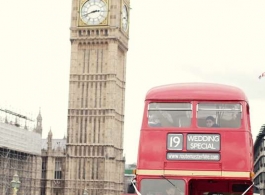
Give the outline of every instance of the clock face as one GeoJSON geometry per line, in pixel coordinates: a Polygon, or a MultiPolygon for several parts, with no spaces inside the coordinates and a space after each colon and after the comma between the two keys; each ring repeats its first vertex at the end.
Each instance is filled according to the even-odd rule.
{"type": "Polygon", "coordinates": [[[100,24],[106,19],[108,12],[107,4],[102,0],[89,0],[85,2],[81,8],[80,12],[80,16],[82,20],[85,24],[92,25],[96,25],[100,24]]]}
{"type": "Polygon", "coordinates": [[[128,10],[126,5],[123,5],[122,12],[122,28],[126,33],[128,30],[128,10]]]}

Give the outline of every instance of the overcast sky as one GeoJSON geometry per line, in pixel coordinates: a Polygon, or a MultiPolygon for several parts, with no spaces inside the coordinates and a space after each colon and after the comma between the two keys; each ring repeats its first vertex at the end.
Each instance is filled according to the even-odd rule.
{"type": "MultiPolygon", "coordinates": [[[[234,85],[244,90],[250,101],[252,128],[254,139],[265,120],[264,116],[265,102],[265,78],[258,79],[259,75],[265,71],[265,0],[168,0],[164,1],[144,0],[131,0],[130,25],[130,36],[127,63],[125,111],[124,151],[127,163],[136,162],[139,137],[145,94],[152,86],[182,82],[213,82],[234,85]]],[[[0,73],[1,83],[0,108],[11,109],[36,119],[40,107],[43,120],[43,138],[47,137],[48,132],[51,128],[54,138],[63,138],[67,130],[67,116],[70,55],[70,30],[71,0],[59,0],[31,1],[1,1],[0,22],[1,26],[0,37],[0,73]]]]}

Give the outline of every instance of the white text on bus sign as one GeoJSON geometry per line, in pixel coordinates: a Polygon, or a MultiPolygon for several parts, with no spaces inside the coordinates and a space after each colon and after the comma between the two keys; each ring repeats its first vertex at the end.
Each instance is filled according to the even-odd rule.
{"type": "Polygon", "coordinates": [[[187,150],[205,151],[220,151],[220,135],[218,134],[188,134],[187,137],[187,150]]]}
{"type": "Polygon", "coordinates": [[[170,150],[182,150],[183,148],[183,134],[168,134],[167,137],[167,149],[170,150]]]}

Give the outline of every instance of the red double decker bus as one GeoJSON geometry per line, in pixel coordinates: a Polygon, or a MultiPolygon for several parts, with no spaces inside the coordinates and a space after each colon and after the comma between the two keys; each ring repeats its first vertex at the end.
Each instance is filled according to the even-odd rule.
{"type": "Polygon", "coordinates": [[[252,194],[253,162],[253,143],[250,124],[250,117],[249,106],[247,98],[243,91],[238,88],[231,86],[218,84],[200,83],[181,83],[155,87],[149,90],[146,95],[142,124],[140,135],[136,175],[136,193],[143,195],[229,195],[252,194]]]}

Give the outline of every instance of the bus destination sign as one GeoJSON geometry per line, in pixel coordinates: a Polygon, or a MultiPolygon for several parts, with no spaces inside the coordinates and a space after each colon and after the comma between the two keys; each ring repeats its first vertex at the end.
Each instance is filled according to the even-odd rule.
{"type": "Polygon", "coordinates": [[[187,137],[187,150],[200,151],[220,151],[220,134],[188,134],[187,137]]]}

